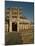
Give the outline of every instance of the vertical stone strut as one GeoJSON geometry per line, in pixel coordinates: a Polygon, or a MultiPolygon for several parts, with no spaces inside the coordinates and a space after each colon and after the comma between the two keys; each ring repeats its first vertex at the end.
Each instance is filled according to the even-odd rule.
{"type": "Polygon", "coordinates": [[[9,18],[10,16],[9,23],[10,29],[9,27],[9,32],[12,32],[12,12],[10,8],[10,14],[9,18]]]}
{"type": "Polygon", "coordinates": [[[18,8],[18,12],[17,16],[18,14],[17,21],[17,32],[19,32],[19,10],[18,8]]]}

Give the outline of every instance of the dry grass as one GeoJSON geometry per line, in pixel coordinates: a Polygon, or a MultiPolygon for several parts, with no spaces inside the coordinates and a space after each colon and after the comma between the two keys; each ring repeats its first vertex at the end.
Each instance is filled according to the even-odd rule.
{"type": "Polygon", "coordinates": [[[17,33],[19,32],[6,32],[5,37],[5,42],[7,45],[12,44],[10,45],[14,44],[12,45],[19,44],[29,44],[33,43],[34,40],[33,35],[34,37],[33,32],[34,31],[28,31],[30,32],[25,31],[27,32],[24,31],[22,32],[17,33]]]}

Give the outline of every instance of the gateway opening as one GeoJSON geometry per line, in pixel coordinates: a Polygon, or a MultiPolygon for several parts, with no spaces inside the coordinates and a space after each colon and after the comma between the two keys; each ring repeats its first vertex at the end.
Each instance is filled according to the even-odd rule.
{"type": "Polygon", "coordinates": [[[12,31],[17,31],[17,23],[12,23],[12,31]]]}

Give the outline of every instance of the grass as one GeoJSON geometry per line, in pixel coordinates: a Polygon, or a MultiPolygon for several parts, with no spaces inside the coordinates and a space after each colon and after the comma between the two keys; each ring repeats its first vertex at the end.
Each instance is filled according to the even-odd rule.
{"type": "Polygon", "coordinates": [[[34,39],[33,38],[33,32],[21,32],[23,33],[19,32],[20,33],[16,32],[5,32],[5,44],[8,45],[12,45],[23,44],[29,44],[33,43],[34,39]]]}

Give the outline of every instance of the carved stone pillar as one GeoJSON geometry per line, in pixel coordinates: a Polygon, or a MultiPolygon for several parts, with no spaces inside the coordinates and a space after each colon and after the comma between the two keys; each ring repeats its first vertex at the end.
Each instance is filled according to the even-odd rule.
{"type": "Polygon", "coordinates": [[[17,24],[17,32],[19,32],[19,10],[18,8],[18,13],[17,24]]]}
{"type": "Polygon", "coordinates": [[[5,29],[7,33],[8,31],[8,22],[5,26],[5,29]]]}
{"type": "Polygon", "coordinates": [[[10,25],[9,29],[9,32],[12,32],[12,12],[10,8],[10,14],[9,19],[10,17],[9,22],[9,27],[10,25]]]}

